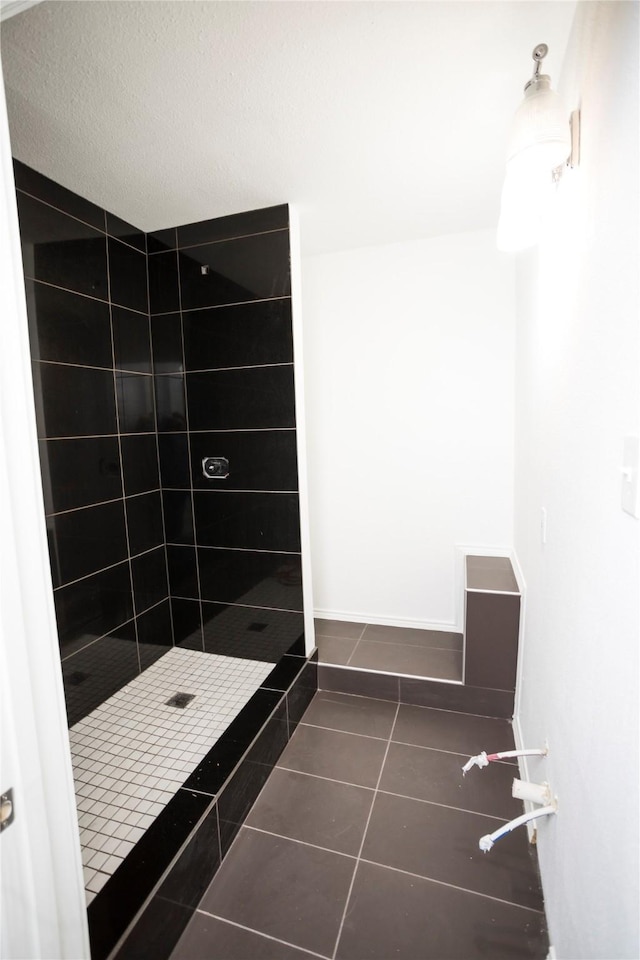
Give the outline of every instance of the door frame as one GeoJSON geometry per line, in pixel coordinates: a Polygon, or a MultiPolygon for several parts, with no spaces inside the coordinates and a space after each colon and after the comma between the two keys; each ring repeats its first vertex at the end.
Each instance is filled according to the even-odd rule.
{"type": "Polygon", "coordinates": [[[0,743],[0,791],[13,788],[15,819],[0,837],[0,869],[2,924],[0,955],[5,960],[17,958],[59,958],[63,960],[88,960],[90,953],[81,855],[67,722],[44,517],[19,230],[4,87],[0,75],[0,313],[3,321],[0,360],[0,666],[2,681],[2,729],[0,743]]]}

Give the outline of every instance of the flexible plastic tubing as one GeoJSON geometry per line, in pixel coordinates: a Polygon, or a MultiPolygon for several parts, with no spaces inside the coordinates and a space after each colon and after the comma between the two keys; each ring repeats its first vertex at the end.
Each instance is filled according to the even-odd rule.
{"type": "Polygon", "coordinates": [[[556,805],[552,804],[547,806],[539,808],[529,813],[526,813],[502,826],[491,834],[481,837],[479,841],[479,848],[485,852],[488,852],[497,840],[518,827],[538,818],[556,813],[556,805]]]}
{"type": "Polygon", "coordinates": [[[522,750],[505,751],[487,755],[487,759],[490,761],[523,756],[547,756],[547,749],[524,749],[522,750]]]}
{"type": "Polygon", "coordinates": [[[546,756],[548,752],[546,748],[542,749],[533,749],[506,751],[490,754],[489,755],[484,751],[477,755],[470,758],[462,768],[464,775],[475,765],[482,769],[491,762],[503,759],[524,756],[546,756]]]}

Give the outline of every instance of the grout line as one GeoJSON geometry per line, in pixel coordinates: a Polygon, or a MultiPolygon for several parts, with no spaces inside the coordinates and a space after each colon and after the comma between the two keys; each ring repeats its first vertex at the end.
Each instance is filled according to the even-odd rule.
{"type": "Polygon", "coordinates": [[[138,493],[132,494],[127,494],[125,498],[127,500],[131,500],[136,498],[140,498],[147,495],[157,493],[162,493],[162,488],[160,487],[142,491],[138,493]]]}
{"type": "MultiPolygon", "coordinates": [[[[201,435],[239,433],[254,433],[295,432],[297,427],[285,427],[247,428],[235,427],[230,429],[216,428],[207,430],[203,429],[191,430],[190,433],[201,435]]],[[[187,431],[183,430],[162,431],[161,435],[183,434],[187,431]]],[[[171,374],[157,374],[158,378],[174,376],[178,374],[175,373],[171,374]]]]}
{"type": "Polygon", "coordinates": [[[45,513],[45,517],[49,519],[74,513],[114,503],[118,503],[122,502],[124,507],[124,496],[118,496],[110,499],[75,507],[48,513],[45,513]]]}
{"type": "MultiPolygon", "coordinates": [[[[165,514],[162,482],[160,452],[157,405],[156,382],[155,362],[153,344],[153,333],[151,321],[150,300],[149,257],[147,252],[146,257],[147,299],[149,308],[148,321],[148,335],[152,378],[153,412],[155,431],[154,438],[160,497],[160,509],[163,537],[167,589],[169,604],[169,613],[172,645],[175,649],[176,643],[169,571],[165,514]]],[[[145,251],[147,246],[145,233],[145,251]]]]}
{"type": "Polygon", "coordinates": [[[383,644],[390,648],[397,648],[400,650],[421,650],[427,652],[434,650],[439,650],[457,654],[462,654],[462,647],[458,648],[450,647],[443,647],[435,645],[434,646],[414,643],[398,643],[381,640],[369,640],[362,638],[357,642],[365,645],[372,644],[383,644]]]}
{"type": "Polygon", "coordinates": [[[108,231],[108,228],[105,232],[108,239],[115,241],[143,256],[147,259],[146,246],[146,236],[143,231],[139,230],[133,231],[142,234],[145,239],[145,250],[142,250],[138,247],[128,242],[108,231]]]}
{"type": "Polygon", "coordinates": [[[428,877],[375,861],[372,861],[365,858],[361,858],[362,862],[408,876],[434,883],[465,893],[471,894],[477,896],[512,907],[516,907],[529,912],[544,916],[544,911],[533,907],[528,907],[514,901],[510,901],[471,889],[458,886],[432,877],[428,877]]]}
{"type": "Polygon", "coordinates": [[[107,279],[107,293],[109,304],[109,320],[113,368],[114,403],[120,471],[127,555],[126,561],[128,565],[129,578],[134,626],[134,631],[139,673],[143,672],[140,655],[138,627],[132,564],[131,563],[131,553],[128,518],[126,509],[124,509],[124,502],[126,495],[124,478],[122,442],[116,373],[115,368],[115,339],[113,317],[113,311],[111,301],[111,276],[109,246],[105,239],[106,253],[107,279]]]}
{"type": "MultiPolygon", "coordinates": [[[[196,487],[193,490],[194,494],[219,494],[266,495],[293,496],[298,497],[298,491],[293,489],[287,490],[242,489],[214,488],[209,489],[196,487]]],[[[185,488],[166,488],[172,492],[185,492],[185,488]]],[[[288,552],[286,551],[273,551],[276,552],[288,552]]],[[[247,549],[245,548],[235,548],[238,549],[247,549]]],[[[299,551],[294,552],[299,554],[299,551]]]]}
{"type": "MultiPolygon", "coordinates": [[[[278,762],[274,768],[299,775],[309,777],[328,782],[353,787],[360,789],[388,795],[421,803],[453,810],[473,815],[485,817],[503,823],[508,822],[506,818],[478,812],[459,807],[424,799],[379,788],[370,787],[350,781],[345,781],[287,767],[282,765],[278,762]]],[[[293,838],[286,837],[288,840],[293,838]]]]}
{"type": "Polygon", "coordinates": [[[137,559],[150,553],[158,550],[162,548],[165,544],[159,543],[138,553],[132,554],[130,559],[137,559]]]}
{"type": "MultiPolygon", "coordinates": [[[[136,617],[142,616],[159,606],[170,598],[167,596],[156,602],[150,606],[136,613],[136,617]]],[[[168,646],[165,644],[161,644],[160,646],[168,646]]],[[[160,549],[158,548],[151,548],[154,549],[160,549]]],[[[138,559],[135,556],[134,559],[138,559]]],[[[134,603],[135,606],[135,600],[134,603]]]]}
{"type": "Polygon", "coordinates": [[[303,718],[298,725],[303,726],[308,726],[317,729],[321,729],[333,732],[336,732],[378,741],[387,742],[390,737],[376,737],[372,735],[356,733],[352,731],[345,730],[341,728],[329,727],[319,724],[315,724],[311,722],[307,721],[303,718]]]}
{"type": "Polygon", "coordinates": [[[321,639],[330,639],[343,640],[358,643],[360,638],[341,636],[320,633],[316,628],[315,634],[316,638],[321,639]]]}
{"type": "MultiPolygon", "coordinates": [[[[178,253],[191,249],[218,244],[231,242],[256,236],[270,235],[276,233],[283,233],[289,231],[289,226],[276,228],[230,237],[226,237],[214,240],[205,241],[181,246],[178,242],[178,238],[176,235],[177,249],[178,253]]],[[[178,226],[176,230],[181,229],[178,226]]]]}
{"type": "Polygon", "coordinates": [[[371,818],[375,802],[389,750],[391,743],[391,738],[399,710],[400,703],[398,702],[392,727],[389,736],[385,752],[380,769],[369,812],[366,822],[350,885],[345,902],[345,906],[336,939],[332,957],[335,960],[342,932],[346,918],[358,868],[364,847],[371,818]]]}
{"type": "Polygon", "coordinates": [[[296,843],[308,847],[331,853],[337,856],[347,857],[347,859],[356,860],[356,854],[348,854],[343,851],[339,851],[334,848],[327,847],[314,843],[282,834],[262,828],[253,826],[249,824],[245,821],[242,825],[242,829],[250,830],[262,834],[285,840],[291,843],[296,843]]]}
{"type": "Polygon", "coordinates": [[[33,358],[31,362],[42,364],[83,369],[96,370],[111,373],[115,370],[116,373],[122,373],[133,374],[143,377],[153,377],[152,373],[127,368],[118,366],[114,367],[113,366],[107,367],[90,364],[75,363],[57,360],[50,360],[38,358],[33,358]]]}
{"type": "MultiPolygon", "coordinates": [[[[54,592],[61,590],[85,580],[114,568],[130,561],[160,548],[164,545],[161,543],[147,549],[139,553],[130,553],[128,534],[127,536],[127,556],[116,562],[107,566],[91,572],[73,580],[64,583],[54,588],[54,592]]],[[[124,501],[125,498],[118,498],[118,500],[109,502],[117,502],[124,501]]],[[[112,632],[110,629],[103,637],[112,632]]],[[[125,524],[126,522],[126,510],[125,512],[125,524]]],[[[123,622],[128,624],[129,620],[123,622]]],[[[86,508],[77,508],[81,510],[86,508]]],[[[191,598],[183,598],[187,600],[191,598]]],[[[117,627],[112,628],[117,630],[117,627]]],[[[120,624],[121,627],[124,624],[120,624]]]]}
{"type": "Polygon", "coordinates": [[[112,628],[100,636],[88,641],[81,647],[66,656],[61,656],[61,661],[62,663],[73,658],[77,654],[85,650],[90,646],[105,638],[117,630],[119,630],[133,621],[136,617],[132,617],[122,623],[112,628]]]}
{"type": "Polygon", "coordinates": [[[274,768],[275,769],[283,770],[287,772],[291,772],[301,776],[310,777],[321,780],[348,786],[354,787],[371,792],[375,792],[375,788],[370,786],[365,786],[350,781],[346,781],[328,777],[318,774],[287,767],[279,763],[280,757],[274,768]]]}
{"type": "MultiPolygon", "coordinates": [[[[473,755],[470,753],[460,753],[457,751],[414,743],[403,740],[393,740],[392,742],[402,746],[407,746],[414,747],[421,750],[428,750],[453,756],[457,756],[465,759],[473,755]]],[[[513,769],[517,769],[517,763],[511,763],[505,759],[500,761],[492,761],[492,764],[496,762],[506,767],[513,769]]]]}
{"type": "MultiPolygon", "coordinates": [[[[95,207],[102,215],[103,222],[105,223],[105,228],[100,228],[52,203],[22,188],[16,187],[16,192],[20,193],[31,198],[56,211],[88,227],[100,235],[107,237],[106,224],[106,209],[95,207]]],[[[91,201],[86,202],[91,203],[91,201]]]]}
{"type": "MultiPolygon", "coordinates": [[[[121,435],[117,433],[97,434],[66,435],[53,437],[38,437],[39,441],[47,442],[52,441],[80,440],[89,439],[107,439],[116,438],[121,435]]],[[[124,434],[125,438],[133,436],[154,436],[153,432],[147,431],[138,431],[124,434]]]]}
{"type": "Polygon", "coordinates": [[[161,493],[160,488],[147,490],[134,494],[130,494],[125,497],[117,497],[106,500],[85,504],[71,508],[45,513],[45,518],[54,518],[59,516],[77,512],[113,503],[123,502],[156,493],[161,493]]]}
{"type": "MultiPolygon", "coordinates": [[[[202,651],[206,652],[204,633],[204,617],[203,613],[201,575],[198,553],[198,543],[193,482],[193,473],[188,395],[186,374],[182,374],[182,385],[185,408],[185,427],[187,446],[187,462],[190,484],[189,497],[191,505],[191,514],[193,530],[193,540],[200,620],[202,651]]],[[[186,364],[182,295],[182,285],[179,255],[177,249],[175,255],[176,261],[178,288],[178,303],[180,322],[180,332],[182,356],[182,366],[184,371],[186,364]]],[[[176,244],[177,242],[177,226],[176,228],[176,244]]]]}
{"type": "MultiPolygon", "coordinates": [[[[293,361],[287,361],[285,362],[280,362],[257,364],[247,364],[222,367],[192,368],[184,369],[185,375],[198,374],[205,374],[243,370],[262,369],[286,367],[294,367],[293,361]]],[[[168,376],[171,374],[165,374],[168,376]]]]}
{"type": "MultiPolygon", "coordinates": [[[[348,671],[355,674],[362,673],[378,677],[382,676],[392,678],[398,681],[402,679],[426,681],[442,684],[447,684],[461,688],[465,685],[462,680],[456,680],[446,677],[420,674],[416,673],[396,672],[391,673],[387,670],[378,668],[352,665],[331,663],[324,661],[320,661],[319,665],[324,668],[340,671],[348,671]]],[[[334,692],[336,693],[344,691],[329,691],[325,688],[321,688],[326,692],[334,692]]],[[[373,699],[382,699],[381,696],[373,699]]],[[[461,653],[458,651],[451,651],[455,653],[461,653]]],[[[404,704],[406,701],[398,701],[404,704]]],[[[449,711],[452,712],[461,712],[459,711],[449,711]]]]}
{"type": "MultiPolygon", "coordinates": [[[[219,859],[218,865],[214,873],[214,879],[222,865],[224,858],[222,847],[221,829],[220,822],[221,820],[219,808],[216,799],[216,828],[217,844],[219,859]]],[[[203,900],[201,895],[198,900],[198,904],[203,900]]],[[[197,910],[197,903],[196,908],[197,910]]]]}
{"type": "MultiPolygon", "coordinates": [[[[207,310],[215,310],[229,307],[279,301],[291,300],[291,295],[282,295],[284,296],[270,297],[240,301],[236,301],[220,304],[211,305],[202,307],[187,308],[183,310],[174,310],[159,312],[154,312],[151,316],[164,316],[181,312],[185,314],[199,312],[207,310]]],[[[178,253],[179,251],[176,250],[172,251],[165,251],[178,253]]]]}
{"type": "MultiPolygon", "coordinates": [[[[25,195],[74,220],[83,224],[96,232],[119,242],[137,252],[146,255],[146,251],[140,250],[140,248],[116,236],[109,231],[107,225],[108,222],[107,217],[108,211],[104,208],[100,208],[96,207],[102,214],[104,224],[103,228],[98,227],[91,223],[48,201],[37,195],[16,186],[16,191],[25,195]]],[[[140,234],[145,238],[145,247],[146,245],[146,235],[144,231],[137,229],[133,224],[129,224],[134,228],[132,232],[140,234]]]]}
{"type": "MultiPolygon", "coordinates": [[[[194,494],[216,494],[220,493],[227,494],[262,494],[293,495],[298,496],[298,491],[293,489],[289,490],[274,490],[252,489],[232,489],[221,487],[217,488],[207,488],[193,487],[194,494]]],[[[177,492],[185,492],[186,488],[165,488],[177,492]]]]}
{"type": "MultiPolygon", "coordinates": [[[[401,701],[402,706],[407,707],[430,710],[436,710],[442,713],[454,713],[466,717],[474,717],[485,720],[498,721],[502,723],[506,723],[510,726],[512,726],[512,721],[505,718],[489,716],[482,714],[477,714],[469,713],[458,710],[450,710],[440,707],[436,707],[410,703],[405,701],[401,701]]],[[[496,691],[499,692],[506,692],[504,691],[496,691]]]]}
{"type": "Polygon", "coordinates": [[[196,908],[196,912],[228,924],[235,927],[257,935],[271,941],[288,947],[294,950],[299,951],[313,957],[320,958],[320,960],[331,960],[324,954],[320,954],[295,944],[291,942],[282,940],[271,935],[252,928],[199,908],[196,908]]]}
{"type": "Polygon", "coordinates": [[[505,823],[509,822],[506,817],[501,817],[449,804],[441,803],[431,800],[394,792],[389,790],[379,789],[379,793],[424,804],[457,811],[474,816],[479,816],[505,823]]]}
{"type": "MultiPolygon", "coordinates": [[[[107,306],[111,306],[122,309],[127,310],[140,316],[148,316],[145,312],[124,304],[112,302],[109,298],[105,299],[94,297],[85,293],[69,288],[65,287],[34,277],[29,276],[25,274],[24,279],[32,282],[39,283],[45,286],[54,288],[65,292],[101,303],[107,306]]],[[[109,279],[107,276],[108,282],[109,286],[109,279]]]]}
{"type": "Polygon", "coordinates": [[[360,645],[361,639],[362,638],[358,638],[349,656],[345,665],[346,666],[350,665],[352,659],[356,651],[360,645]]]}
{"type": "Polygon", "coordinates": [[[354,698],[366,700],[370,700],[376,702],[395,705],[398,701],[392,701],[379,697],[375,697],[367,694],[345,693],[338,691],[333,691],[318,689],[317,693],[326,696],[330,696],[354,698]]]}
{"type": "Polygon", "coordinates": [[[53,588],[55,592],[66,588],[70,586],[109,570],[128,562],[128,557],[125,557],[115,563],[99,569],[76,579],[65,583],[53,588]]]}
{"type": "MultiPolygon", "coordinates": [[[[259,610],[270,610],[276,612],[280,612],[296,614],[303,614],[302,610],[294,610],[287,608],[267,607],[254,604],[243,604],[221,600],[209,600],[205,598],[202,603],[216,604],[228,607],[235,607],[259,610]]],[[[198,602],[197,598],[193,597],[185,597],[174,594],[174,599],[190,600],[194,602],[198,602]]],[[[194,545],[176,544],[170,543],[166,546],[191,547],[194,545]]]]}
{"type": "MultiPolygon", "coordinates": [[[[191,546],[195,545],[198,549],[221,550],[229,550],[238,552],[242,552],[266,554],[273,554],[289,556],[301,556],[301,551],[267,550],[268,549],[247,548],[227,546],[214,546],[199,544],[201,545],[195,544],[190,544],[191,546]]],[[[192,494],[195,491],[191,490],[192,494]]]]}
{"type": "MultiPolygon", "coordinates": [[[[154,256],[165,253],[175,252],[180,253],[186,250],[217,244],[226,243],[253,237],[285,232],[289,230],[289,226],[259,231],[247,234],[243,234],[203,241],[186,245],[181,245],[178,243],[177,230],[189,225],[184,225],[173,228],[166,228],[172,230],[176,230],[176,246],[169,247],[164,250],[150,252],[148,256],[154,256]]],[[[163,231],[153,231],[149,234],[145,234],[145,237],[152,234],[163,231]]]]}

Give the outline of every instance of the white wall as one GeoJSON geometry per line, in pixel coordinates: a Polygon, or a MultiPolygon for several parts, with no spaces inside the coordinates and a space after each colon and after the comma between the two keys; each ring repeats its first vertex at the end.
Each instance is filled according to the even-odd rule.
{"type": "Polygon", "coordinates": [[[454,548],[455,544],[510,547],[512,540],[514,276],[512,259],[496,252],[493,232],[481,231],[406,243],[357,249],[303,259],[302,284],[312,560],[316,610],[327,615],[367,621],[423,626],[454,625],[454,548]]]}
{"type": "Polygon", "coordinates": [[[539,829],[538,844],[551,938],[559,958],[638,958],[638,656],[640,599],[640,522],[620,509],[623,436],[640,433],[640,356],[638,279],[638,88],[638,3],[579,3],[561,85],[570,108],[582,103],[582,167],[562,184],[555,216],[537,257],[526,258],[519,269],[518,298],[515,506],[515,545],[527,586],[527,612],[519,712],[522,740],[534,747],[549,738],[550,758],[528,767],[533,779],[548,779],[559,798],[559,816],[539,829]],[[548,513],[547,544],[540,544],[540,507],[548,513]]]}

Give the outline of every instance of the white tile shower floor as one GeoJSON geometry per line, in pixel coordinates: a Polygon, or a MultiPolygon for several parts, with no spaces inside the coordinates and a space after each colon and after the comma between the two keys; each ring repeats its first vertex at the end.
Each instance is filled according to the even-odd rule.
{"type": "Polygon", "coordinates": [[[91,901],[177,790],[202,759],[274,667],[271,663],[174,648],[70,729],[70,737],[87,901],[91,901]],[[167,701],[178,692],[196,695],[185,708],[167,706],[167,701]]]}

